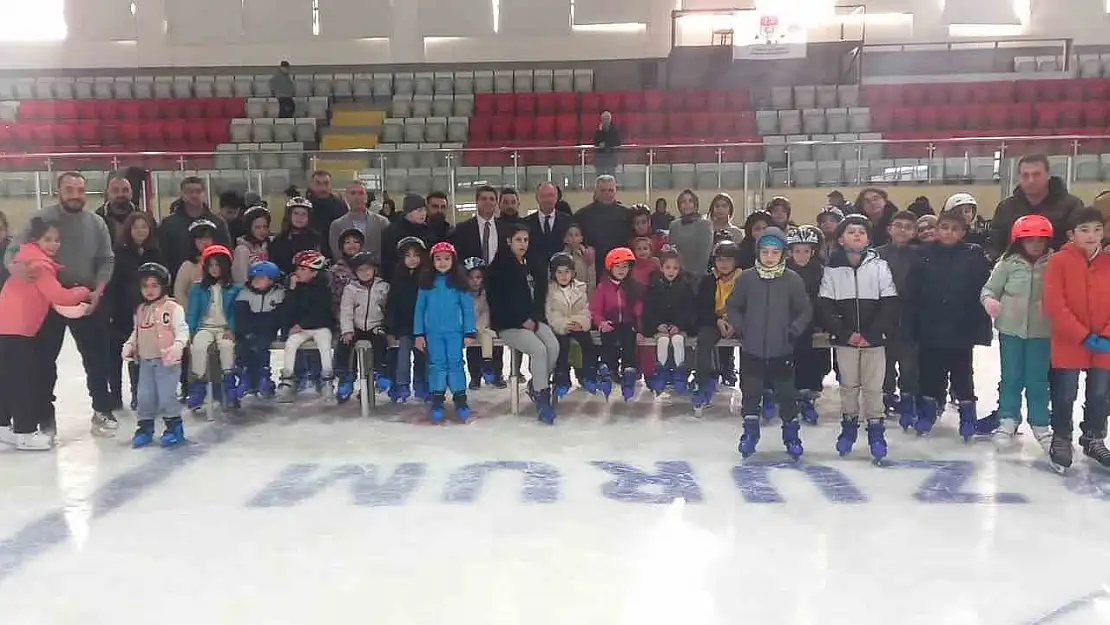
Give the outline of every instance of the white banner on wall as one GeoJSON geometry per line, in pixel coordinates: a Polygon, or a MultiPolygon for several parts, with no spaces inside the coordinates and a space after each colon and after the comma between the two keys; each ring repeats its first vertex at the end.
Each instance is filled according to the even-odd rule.
{"type": "Polygon", "coordinates": [[[735,60],[774,60],[806,57],[807,29],[803,23],[787,14],[764,13],[756,11],[741,11],[736,14],[733,45],[733,56],[735,60]]]}

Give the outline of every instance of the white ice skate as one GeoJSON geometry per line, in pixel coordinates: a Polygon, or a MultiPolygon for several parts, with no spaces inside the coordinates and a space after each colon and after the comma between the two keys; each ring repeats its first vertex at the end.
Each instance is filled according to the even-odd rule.
{"type": "Polygon", "coordinates": [[[17,450],[28,451],[47,451],[53,448],[52,442],[50,437],[44,434],[36,432],[25,434],[18,434],[14,435],[16,439],[15,446],[17,450]]]}
{"type": "Polygon", "coordinates": [[[1034,426],[1031,429],[1035,439],[1042,449],[1046,457],[1049,457],[1052,441],[1052,432],[1050,427],[1040,427],[1034,426]]]}
{"type": "Polygon", "coordinates": [[[11,445],[16,445],[18,441],[18,437],[10,427],[2,427],[0,430],[0,443],[11,445]]]}
{"type": "Polygon", "coordinates": [[[1016,441],[1017,422],[1012,419],[1001,419],[999,427],[994,430],[991,434],[991,440],[998,452],[1008,452],[1014,449],[1016,441]]]}
{"type": "Polygon", "coordinates": [[[94,436],[103,437],[113,437],[120,426],[115,416],[110,412],[95,412],[91,418],[91,431],[94,436]]]}
{"type": "Polygon", "coordinates": [[[297,382],[295,378],[291,377],[283,377],[279,383],[276,395],[276,402],[283,404],[289,404],[295,401],[297,390],[297,382]]]}
{"type": "Polygon", "coordinates": [[[330,402],[335,400],[334,376],[329,373],[322,374],[318,386],[318,392],[322,400],[330,402]]]}

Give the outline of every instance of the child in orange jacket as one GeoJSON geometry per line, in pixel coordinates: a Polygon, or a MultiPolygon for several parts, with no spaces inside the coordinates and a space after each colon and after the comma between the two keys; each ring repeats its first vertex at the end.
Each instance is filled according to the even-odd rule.
{"type": "Polygon", "coordinates": [[[1072,464],[1073,406],[1077,397],[1080,372],[1086,375],[1086,397],[1079,441],[1084,454],[1105,467],[1110,467],[1110,453],[1103,440],[1107,434],[1107,415],[1110,410],[1110,256],[1100,250],[1104,229],[1103,218],[1097,209],[1085,208],[1075,212],[1069,220],[1068,243],[1049,260],[1044,277],[1044,305],[1051,322],[1051,394],[1053,438],[1048,452],[1053,469],[1063,473],[1072,464]]]}
{"type": "Polygon", "coordinates": [[[31,221],[27,242],[20,247],[13,259],[39,274],[31,281],[9,278],[0,292],[0,363],[5,363],[0,368],[0,442],[13,445],[19,450],[50,450],[53,442],[50,435],[38,431],[40,416],[53,413],[51,406],[53,402],[48,373],[50,363],[43,362],[42,349],[38,347],[34,338],[41,328],[53,304],[63,316],[82,317],[89,307],[83,303],[91,294],[86,287],[62,288],[56,274],[61,267],[54,259],[60,246],[60,235],[56,225],[36,216],[31,221]]]}

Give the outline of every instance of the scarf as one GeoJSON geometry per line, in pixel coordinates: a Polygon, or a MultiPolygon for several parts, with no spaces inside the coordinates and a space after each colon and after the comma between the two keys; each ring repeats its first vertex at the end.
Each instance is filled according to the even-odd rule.
{"type": "Polygon", "coordinates": [[[760,278],[766,280],[772,280],[781,276],[785,273],[786,266],[785,260],[780,260],[780,262],[774,266],[770,267],[767,267],[757,260],[755,267],[760,278]]]}

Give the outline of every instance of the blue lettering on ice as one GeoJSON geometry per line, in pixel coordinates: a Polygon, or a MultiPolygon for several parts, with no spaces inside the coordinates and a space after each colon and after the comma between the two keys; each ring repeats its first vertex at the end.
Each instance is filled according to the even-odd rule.
{"type": "Polygon", "coordinates": [[[506,470],[522,472],[524,477],[520,497],[523,502],[532,503],[555,503],[560,497],[560,473],[556,468],[546,463],[521,461],[491,461],[464,466],[456,471],[450,476],[442,499],[449,503],[473,503],[477,498],[488,473],[493,470],[506,470]]]}
{"type": "Polygon", "coordinates": [[[411,493],[419,486],[426,472],[426,465],[422,463],[400,463],[383,483],[378,478],[379,468],[373,464],[345,464],[331,469],[322,474],[318,474],[320,466],[316,464],[292,464],[285,468],[279,476],[248,501],[247,506],[261,508],[294,506],[317,495],[339,481],[352,480],[351,490],[356,506],[396,506],[403,505],[411,493]]]}
{"type": "Polygon", "coordinates": [[[695,479],[692,467],[686,461],[656,461],[657,473],[648,473],[625,463],[606,461],[595,461],[590,463],[616,477],[602,486],[602,492],[605,497],[624,502],[667,504],[677,499],[683,499],[692,503],[699,503],[705,501],[702,492],[695,479]],[[658,487],[660,492],[644,492],[645,487],[658,487]]]}
{"type": "Polygon", "coordinates": [[[999,504],[1008,504],[1029,503],[1028,498],[1022,494],[1009,492],[981,493],[970,492],[963,490],[977,468],[972,461],[904,460],[891,462],[889,466],[896,468],[919,470],[923,469],[932,471],[914,494],[916,500],[927,503],[999,504]]]}
{"type": "Polygon", "coordinates": [[[733,480],[748,503],[783,503],[785,500],[770,482],[769,475],[771,469],[801,470],[829,501],[836,503],[862,503],[867,501],[866,496],[840,471],[832,467],[782,460],[780,461],[750,461],[734,467],[732,471],[733,480]]]}
{"type": "MultiPolygon", "coordinates": [[[[1088,472],[1072,472],[1066,473],[1064,481],[1065,487],[1072,493],[1105,501],[1110,499],[1110,476],[1096,471],[1088,472]]],[[[1047,463],[1044,463],[1047,471],[1047,463]]]]}

